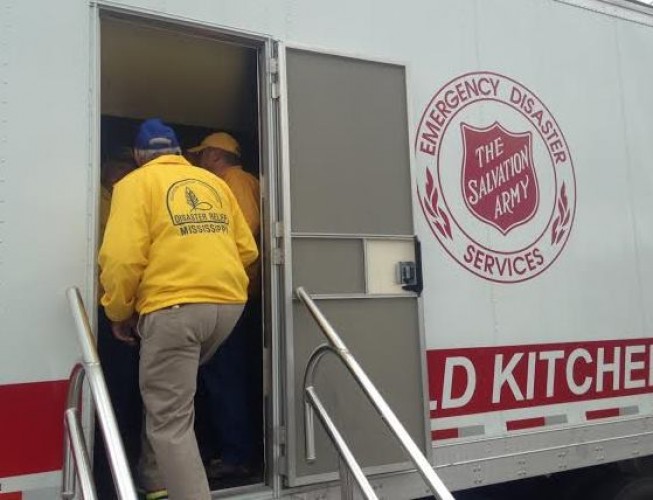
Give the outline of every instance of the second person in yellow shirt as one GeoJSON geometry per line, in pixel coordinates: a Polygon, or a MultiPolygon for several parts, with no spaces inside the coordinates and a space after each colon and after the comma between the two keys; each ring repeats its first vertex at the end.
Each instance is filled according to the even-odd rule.
{"type": "MultiPolygon", "coordinates": [[[[250,280],[249,299],[242,316],[229,339],[222,345],[212,360],[200,369],[200,379],[208,396],[209,417],[211,428],[218,438],[219,458],[211,461],[207,469],[209,479],[246,482],[255,479],[252,475],[259,472],[258,467],[262,450],[262,382],[261,378],[262,354],[262,338],[260,312],[259,260],[246,268],[250,280]]],[[[257,242],[260,230],[260,192],[258,179],[244,170],[241,164],[241,149],[237,141],[228,133],[218,132],[207,136],[198,147],[189,149],[190,153],[199,153],[199,165],[222,179],[231,189],[257,242]]]]}

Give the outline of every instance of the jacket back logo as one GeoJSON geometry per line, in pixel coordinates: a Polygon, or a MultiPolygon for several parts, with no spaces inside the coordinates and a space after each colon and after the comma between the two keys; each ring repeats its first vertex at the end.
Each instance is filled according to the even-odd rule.
{"type": "Polygon", "coordinates": [[[169,187],[166,199],[167,207],[172,224],[179,227],[181,236],[195,234],[228,233],[229,217],[222,209],[223,203],[220,195],[214,187],[203,181],[191,178],[175,182],[169,187]]]}

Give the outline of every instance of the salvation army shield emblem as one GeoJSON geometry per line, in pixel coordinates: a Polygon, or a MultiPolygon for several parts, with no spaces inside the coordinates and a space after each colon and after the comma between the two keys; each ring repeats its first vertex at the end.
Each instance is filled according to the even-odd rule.
{"type": "Polygon", "coordinates": [[[478,128],[461,122],[463,149],[462,183],[463,197],[468,208],[475,217],[499,230],[504,235],[508,234],[511,230],[529,221],[537,211],[539,200],[539,190],[533,157],[531,132],[516,133],[510,132],[496,122],[486,128],[478,128]]]}

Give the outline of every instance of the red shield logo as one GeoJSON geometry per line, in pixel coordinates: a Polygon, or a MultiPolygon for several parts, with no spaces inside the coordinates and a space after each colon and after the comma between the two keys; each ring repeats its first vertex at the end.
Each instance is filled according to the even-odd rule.
{"type": "Polygon", "coordinates": [[[495,227],[505,235],[514,228],[528,222],[536,213],[539,202],[539,190],[532,151],[532,132],[516,133],[509,132],[497,122],[486,128],[477,128],[461,122],[463,146],[462,191],[468,209],[479,219],[495,227]]]}

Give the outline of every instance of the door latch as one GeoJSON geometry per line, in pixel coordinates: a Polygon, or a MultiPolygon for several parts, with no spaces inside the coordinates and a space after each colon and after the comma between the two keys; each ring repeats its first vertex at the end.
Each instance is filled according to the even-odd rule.
{"type": "Polygon", "coordinates": [[[420,296],[423,290],[423,282],[422,259],[421,244],[418,238],[414,237],[415,257],[415,262],[400,261],[397,266],[397,282],[402,285],[403,290],[413,292],[420,296]]]}
{"type": "Polygon", "coordinates": [[[411,286],[415,286],[417,283],[417,270],[415,262],[409,261],[400,261],[397,265],[397,280],[398,284],[411,286]]]}

